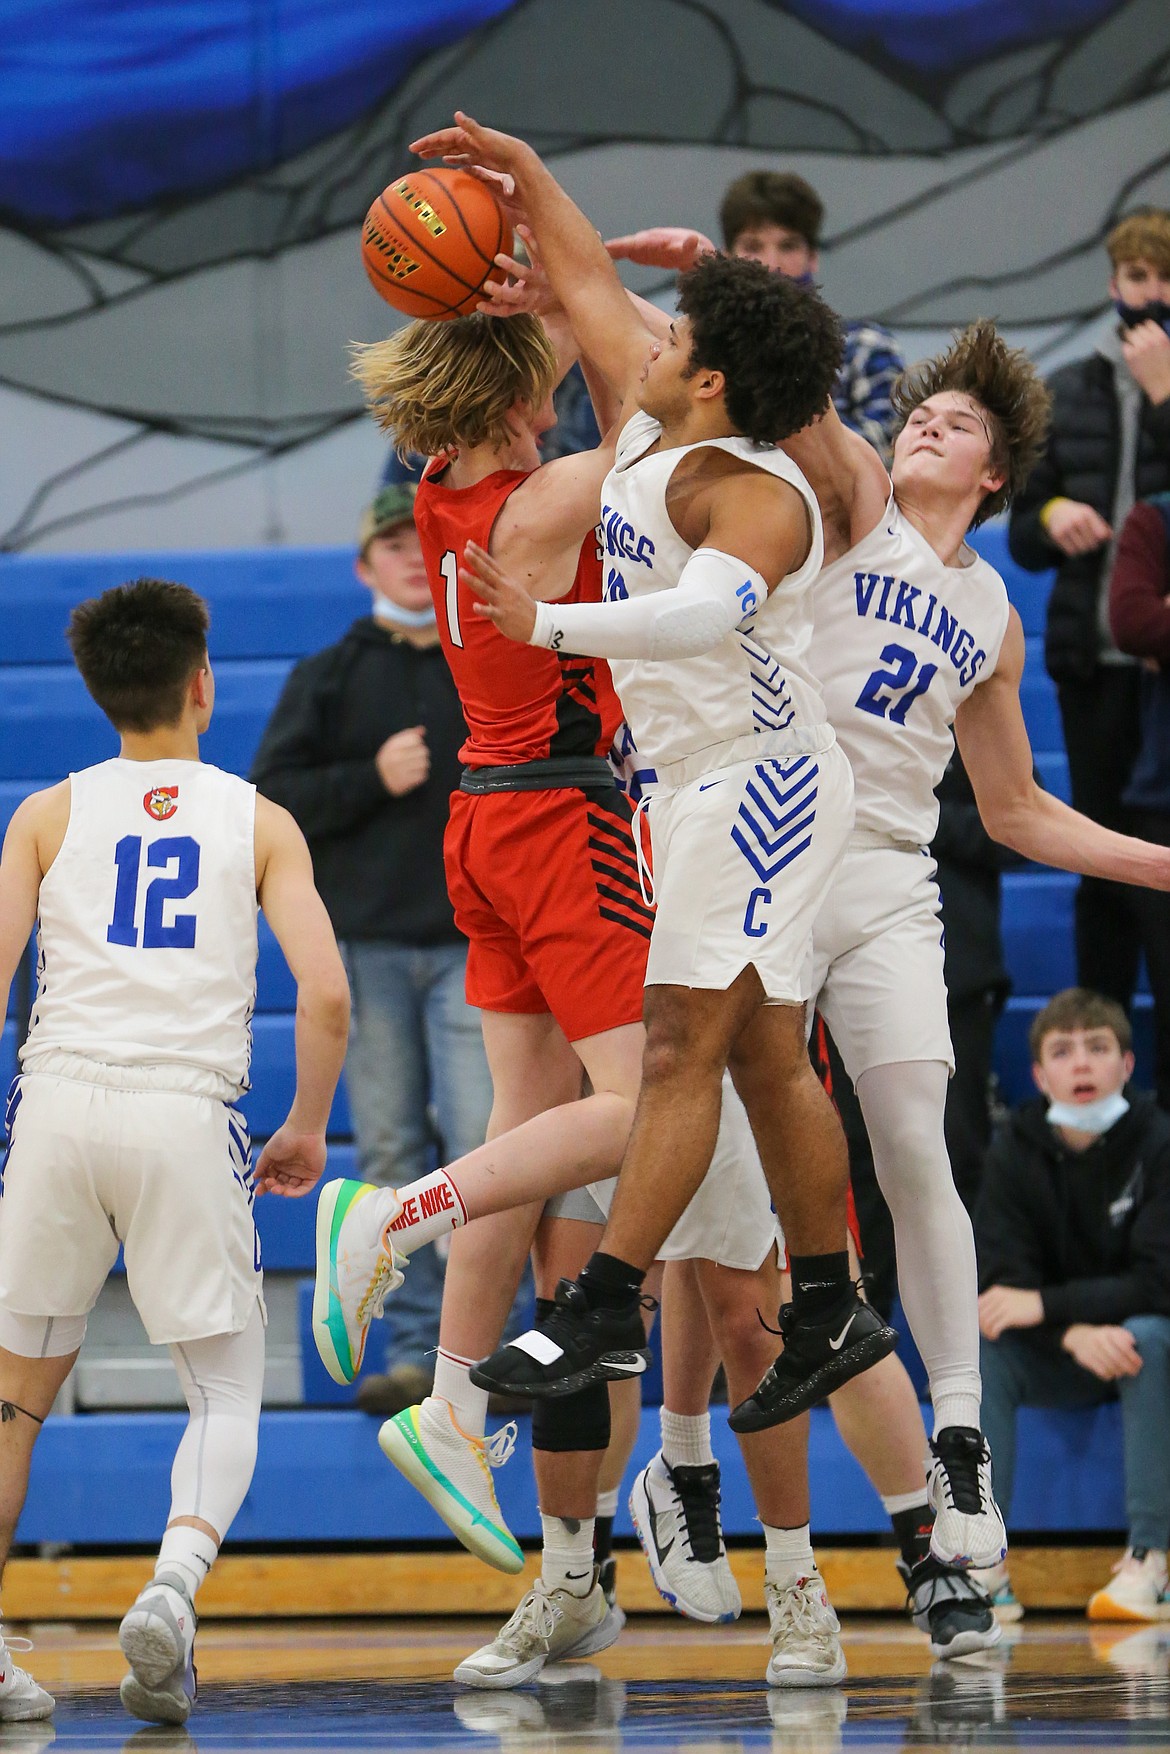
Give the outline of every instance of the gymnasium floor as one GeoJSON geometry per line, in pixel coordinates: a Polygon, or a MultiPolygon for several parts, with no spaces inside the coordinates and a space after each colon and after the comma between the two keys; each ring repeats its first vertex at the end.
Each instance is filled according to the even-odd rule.
{"type": "Polygon", "coordinates": [[[766,1621],[753,1615],[733,1627],[708,1628],[647,1615],[632,1619],[618,1645],[595,1660],[547,1670],[538,1683],[510,1693],[467,1691],[449,1680],[454,1663],[499,1626],[470,1620],[206,1623],[199,1636],[200,1700],[186,1729],[140,1727],[120,1710],[115,1688],[122,1668],[110,1624],[31,1626],[37,1649],[22,1659],[59,1698],[53,1725],[0,1724],[0,1754],[99,1749],[322,1751],[557,1750],[677,1749],[716,1754],[759,1748],[782,1754],[832,1754],[853,1747],[980,1750],[1170,1748],[1170,1625],[1164,1628],[1091,1627],[1079,1617],[1031,1617],[985,1657],[933,1665],[921,1636],[895,1617],[851,1616],[844,1621],[850,1681],[838,1691],[777,1692],[761,1684],[767,1656],[766,1621]]]}

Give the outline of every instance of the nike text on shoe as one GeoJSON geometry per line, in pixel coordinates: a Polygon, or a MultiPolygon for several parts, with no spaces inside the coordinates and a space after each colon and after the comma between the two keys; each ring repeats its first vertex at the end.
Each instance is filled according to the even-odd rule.
{"type": "Polygon", "coordinates": [[[981,1431],[949,1425],[928,1443],[927,1470],[928,1499],[936,1514],[931,1537],[931,1551],[942,1564],[982,1570],[998,1564],[1007,1554],[1007,1536],[1002,1516],[993,1496],[990,1452],[981,1431]]]}
{"type": "Polygon", "coordinates": [[[912,1567],[899,1559],[896,1566],[906,1584],[908,1605],[915,1626],[929,1637],[931,1654],[936,1657],[957,1657],[993,1647],[1002,1638],[1002,1627],[995,1617],[991,1599],[987,1591],[965,1571],[940,1564],[932,1554],[928,1554],[912,1567]]]}
{"type": "Polygon", "coordinates": [[[728,1425],[739,1434],[761,1430],[791,1420],[894,1350],[898,1336],[873,1309],[853,1292],[828,1319],[815,1323],[798,1318],[793,1304],[784,1305],[779,1316],[784,1350],[765,1374],[756,1391],[731,1412],[728,1425]]]}
{"type": "Polygon", "coordinates": [[[381,1426],[377,1439],[385,1455],[428,1501],[467,1550],[499,1570],[513,1575],[523,1568],[524,1556],[502,1517],[492,1479],[492,1469],[503,1465],[512,1454],[518,1428],[513,1422],[486,1439],[475,1439],[460,1431],[450,1405],[439,1397],[427,1397],[420,1405],[409,1407],[381,1426]]]}
{"type": "Polygon", "coordinates": [[[811,1687],[836,1685],[846,1677],[846,1662],[839,1640],[840,1626],[819,1574],[815,1573],[784,1588],[765,1579],[765,1600],[769,1614],[773,1651],[766,1673],[767,1685],[775,1687],[811,1687]]]}
{"type": "MultiPolygon", "coordinates": [[[[13,1662],[11,1653],[14,1649],[24,1651],[33,1649],[31,1641],[25,1638],[9,1637],[0,1631],[0,1722],[18,1722],[48,1719],[55,1709],[55,1699],[26,1671],[13,1662]]],[[[50,1729],[43,1734],[51,1740],[53,1733],[50,1729]]]]}
{"type": "Polygon", "coordinates": [[[535,1398],[570,1394],[597,1381],[620,1380],[644,1373],[651,1358],[642,1321],[642,1299],[635,1295],[623,1309],[593,1308],[579,1283],[563,1278],[557,1286],[554,1311],[542,1325],[526,1332],[471,1369],[471,1383],[490,1391],[521,1394],[535,1398]]]}
{"type": "Polygon", "coordinates": [[[707,1623],[726,1623],[739,1618],[741,1601],[722,1537],[720,1514],[720,1473],[718,1465],[668,1467],[660,1451],[636,1478],[629,1497],[629,1511],[659,1594],[683,1615],[707,1623]]]}
{"type": "Polygon", "coordinates": [[[548,1589],[539,1578],[495,1639],[461,1662],[453,1673],[455,1681],[474,1688],[514,1688],[533,1678],[547,1663],[591,1655],[610,1647],[620,1634],[622,1623],[617,1611],[609,1607],[595,1575],[589,1592],[579,1597],[562,1588],[548,1589]]]}
{"type": "Polygon", "coordinates": [[[127,1711],[147,1722],[181,1724],[186,1721],[196,1697],[197,1684],[193,1655],[197,1616],[179,1576],[159,1575],[143,1590],[120,1624],[119,1645],[132,1671],[121,1681],[120,1698],[127,1711]]]}
{"type": "Polygon", "coordinates": [[[402,1284],[406,1258],[393,1248],[389,1229],[401,1210],[396,1199],[388,1212],[378,1197],[387,1191],[357,1180],[340,1179],[327,1182],[321,1191],[316,1213],[316,1271],[312,1318],[313,1337],[325,1368],[336,1383],[349,1384],[359,1372],[371,1320],[382,1315],[384,1297],[402,1284]]]}

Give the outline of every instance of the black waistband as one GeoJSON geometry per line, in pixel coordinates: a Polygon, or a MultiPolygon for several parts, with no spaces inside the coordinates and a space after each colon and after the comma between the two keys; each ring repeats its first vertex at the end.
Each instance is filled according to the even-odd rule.
{"type": "Polygon", "coordinates": [[[462,769],[459,789],[470,794],[571,788],[612,791],[616,785],[607,761],[600,757],[562,756],[518,764],[462,769]]]}

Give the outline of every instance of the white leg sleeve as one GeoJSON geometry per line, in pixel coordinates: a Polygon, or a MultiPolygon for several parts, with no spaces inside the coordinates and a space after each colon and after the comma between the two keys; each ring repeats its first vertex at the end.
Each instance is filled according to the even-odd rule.
{"type": "Polygon", "coordinates": [[[892,1216],[896,1242],[899,1288],[909,1327],[928,1372],[938,1428],[947,1423],[977,1426],[980,1395],[977,1267],[972,1223],[955,1187],[944,1139],[943,1118],[948,1080],[947,1065],[938,1061],[916,1061],[874,1066],[860,1075],[855,1086],[872,1148],[877,1179],[892,1216]]]}
{"type": "Polygon", "coordinates": [[[173,1462],[170,1517],[197,1517],[211,1525],[222,1541],[242,1503],[254,1472],[264,1372],[264,1326],[258,1300],[247,1326],[239,1333],[172,1345],[169,1349],[188,1402],[191,1417],[173,1462]]]}

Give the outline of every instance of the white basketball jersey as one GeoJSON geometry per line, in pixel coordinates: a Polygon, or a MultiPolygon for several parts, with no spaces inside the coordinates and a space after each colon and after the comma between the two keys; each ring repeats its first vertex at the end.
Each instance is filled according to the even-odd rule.
{"type": "Polygon", "coordinates": [[[799,468],[781,451],[737,436],[704,441],[703,445],[646,453],[662,432],[658,421],[638,411],[622,430],[613,467],[602,488],[602,528],[606,553],[603,596],[609,601],[673,588],[694,552],[676,532],[666,508],[666,486],[689,449],[720,449],[792,484],[808,506],[814,536],[807,561],[781,583],[740,625],[707,654],[680,660],[610,660],[612,676],[643,767],[651,770],[750,735],[790,731],[794,754],[800,749],[800,732],[807,729],[806,752],[814,752],[832,741],[821,696],[806,662],[812,631],[812,587],[823,559],[823,534],[817,501],[799,468]]]}
{"type": "Polygon", "coordinates": [[[934,792],[954,748],[952,728],[958,707],[982,678],[994,672],[1008,620],[1009,600],[999,573],[967,547],[958,566],[946,566],[890,497],[883,520],[847,554],[824,568],[814,592],[815,620],[810,662],[823,690],[828,715],[855,774],[856,827],[918,845],[928,845],[937,829],[938,807],[934,792]]]}
{"type": "Polygon", "coordinates": [[[165,1087],[232,1100],[248,1087],[257,951],[257,909],[254,844],[255,787],[215,767],[188,760],[133,761],[117,758],[71,775],[70,817],[61,849],[40,886],[38,991],[21,1060],[25,1071],[62,1052],[113,1065],[174,1068],[165,1087]]]}

